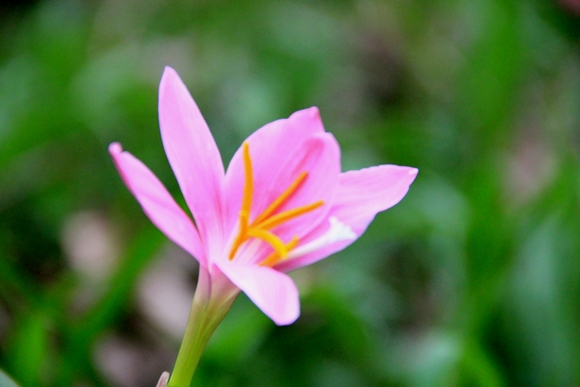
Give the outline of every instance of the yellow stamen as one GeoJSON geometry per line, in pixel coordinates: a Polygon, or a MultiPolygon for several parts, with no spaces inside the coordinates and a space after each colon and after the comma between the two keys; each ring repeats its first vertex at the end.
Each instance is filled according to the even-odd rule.
{"type": "Polygon", "coordinates": [[[253,180],[253,170],[252,163],[249,150],[249,145],[246,141],[243,144],[243,158],[244,162],[245,182],[243,194],[241,211],[240,216],[240,220],[242,220],[242,213],[248,214],[245,217],[246,227],[248,223],[252,202],[254,185],[253,180]]]}
{"type": "Polygon", "coordinates": [[[264,220],[274,212],[288,200],[291,196],[299,187],[309,174],[306,172],[302,172],[286,190],[275,200],[254,220],[253,224],[258,224],[264,220]]]}
{"type": "Polygon", "coordinates": [[[271,232],[267,230],[256,228],[250,228],[247,235],[250,237],[253,237],[261,239],[271,245],[274,249],[281,257],[285,258],[288,254],[288,250],[286,246],[283,241],[271,232]]]}
{"type": "Polygon", "coordinates": [[[233,260],[236,252],[240,245],[247,240],[248,236],[247,237],[248,225],[249,221],[248,220],[249,214],[245,211],[240,211],[239,221],[239,225],[240,229],[238,234],[233,244],[229,254],[229,260],[233,260]]]}
{"type": "Polygon", "coordinates": [[[288,221],[301,215],[305,214],[314,210],[318,208],[324,204],[324,201],[320,200],[320,201],[285,211],[275,215],[255,226],[253,224],[252,227],[257,227],[265,229],[271,229],[288,221]]]}
{"type": "Polygon", "coordinates": [[[245,178],[241,208],[239,216],[239,224],[240,230],[233,244],[229,254],[229,260],[233,259],[237,250],[241,244],[247,240],[247,232],[249,225],[249,219],[253,195],[253,170],[251,158],[249,150],[249,144],[245,141],[242,146],[245,178]]]}
{"type": "MultiPolygon", "coordinates": [[[[269,256],[259,263],[259,265],[272,267],[273,266],[285,258],[286,257],[283,258],[279,255],[277,251],[273,251],[269,256]]],[[[297,236],[293,236],[291,240],[286,244],[286,249],[289,251],[296,247],[299,242],[299,238],[297,236]]]]}
{"type": "Polygon", "coordinates": [[[242,146],[245,178],[242,201],[239,216],[239,230],[237,235],[233,242],[229,255],[229,259],[233,260],[237,251],[242,244],[252,237],[260,239],[269,244],[275,251],[266,258],[261,264],[272,266],[279,261],[286,258],[290,250],[297,246],[298,242],[298,237],[294,237],[286,244],[270,230],[292,219],[312,211],[318,208],[324,204],[322,200],[272,215],[276,211],[289,200],[302,184],[308,175],[308,172],[302,172],[283,193],[275,199],[267,208],[250,223],[250,218],[252,202],[254,190],[253,169],[249,146],[246,141],[242,146]]]}

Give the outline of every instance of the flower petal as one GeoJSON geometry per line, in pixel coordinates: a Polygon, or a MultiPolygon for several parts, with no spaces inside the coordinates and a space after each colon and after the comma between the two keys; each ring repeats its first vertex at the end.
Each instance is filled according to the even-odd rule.
{"type": "MultiPolygon", "coordinates": [[[[418,172],[416,168],[392,165],[382,165],[355,171],[351,171],[341,174],[340,181],[335,200],[328,215],[330,217],[335,217],[341,222],[349,226],[358,238],[362,235],[377,213],[385,210],[397,204],[407,193],[410,185],[414,180],[418,172]]],[[[282,263],[275,268],[284,271],[290,271],[313,263],[343,249],[355,240],[343,240],[301,257],[282,263]]],[[[323,222],[304,239],[304,243],[317,238],[328,230],[329,226],[328,222],[323,222]]]]}
{"type": "Polygon", "coordinates": [[[300,308],[298,291],[292,279],[285,274],[268,267],[224,261],[217,264],[221,271],[238,287],[269,317],[278,325],[287,325],[293,323],[298,317],[300,313],[300,308]]]}
{"type": "MultiPolygon", "coordinates": [[[[317,108],[311,108],[294,113],[289,119],[275,121],[264,126],[249,137],[246,141],[249,145],[253,165],[254,193],[250,220],[254,219],[291,185],[302,172],[308,172],[308,177],[291,197],[277,212],[313,203],[322,200],[326,203],[331,202],[340,173],[340,149],[333,135],[325,133],[317,108]]],[[[229,222],[227,230],[232,230],[237,220],[241,205],[241,201],[244,184],[244,168],[241,148],[233,157],[226,174],[225,186],[226,218],[229,222]]],[[[325,215],[329,207],[325,206],[288,222],[275,230],[276,234],[286,239],[296,233],[297,225],[300,229],[299,236],[305,234],[325,215]]]]}
{"type": "Polygon", "coordinates": [[[219,246],[221,242],[221,192],[224,173],[223,165],[219,151],[208,127],[196,104],[176,72],[171,67],[166,67],[161,80],[159,91],[159,117],[163,144],[168,158],[186,201],[192,213],[206,246],[219,246]]]}
{"type": "Polygon", "coordinates": [[[109,152],[126,186],[140,204],[146,214],[155,226],[159,228],[167,237],[192,255],[203,265],[205,265],[205,258],[198,232],[190,219],[174,200],[164,186],[150,170],[139,160],[129,153],[123,151],[120,143],[112,143],[109,147],[109,152]]]}

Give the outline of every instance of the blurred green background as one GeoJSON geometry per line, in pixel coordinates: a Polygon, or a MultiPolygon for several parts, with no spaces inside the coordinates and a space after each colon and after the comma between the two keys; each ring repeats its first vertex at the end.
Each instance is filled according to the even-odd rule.
{"type": "Polygon", "coordinates": [[[157,86],[165,64],[178,70],[199,105],[227,162],[245,136],[266,123],[313,105],[319,106],[326,127],[341,143],[344,170],[385,163],[415,166],[421,173],[400,205],[378,216],[363,238],[342,253],[292,274],[301,290],[302,316],[293,326],[277,327],[242,294],[210,343],[194,379],[195,386],[580,386],[580,3],[576,0],[509,1],[491,0],[380,1],[150,0],[49,0],[0,2],[0,367],[23,386],[154,386],[162,370],[171,370],[195,285],[196,263],[152,226],[120,180],[106,151],[114,140],[145,162],[183,203],[163,151],[157,122],[157,86]]]}

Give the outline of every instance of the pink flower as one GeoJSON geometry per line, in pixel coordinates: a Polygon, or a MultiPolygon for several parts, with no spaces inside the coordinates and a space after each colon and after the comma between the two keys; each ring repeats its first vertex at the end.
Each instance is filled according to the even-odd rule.
{"type": "Polygon", "coordinates": [[[152,222],[170,239],[196,258],[206,279],[199,286],[213,298],[218,292],[224,297],[233,297],[241,290],[267,315],[278,325],[291,324],[299,315],[299,299],[296,287],[286,272],[311,264],[345,248],[362,234],[377,213],[393,206],[403,198],[418,172],[415,168],[391,165],[384,165],[341,173],[339,146],[332,134],[325,131],[316,107],[296,112],[288,118],[269,123],[251,135],[235,154],[226,172],[217,147],[208,127],[197,106],[176,72],[167,66],[161,80],[159,94],[159,118],[164,149],[195,222],[180,208],[162,184],[146,166],[116,143],[110,144],[109,151],[125,183],[152,222]]]}

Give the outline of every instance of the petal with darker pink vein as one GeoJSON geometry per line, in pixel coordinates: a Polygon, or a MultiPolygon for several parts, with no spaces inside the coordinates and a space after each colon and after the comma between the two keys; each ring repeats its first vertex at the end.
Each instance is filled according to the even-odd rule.
{"type": "MultiPolygon", "coordinates": [[[[328,203],[333,197],[340,173],[340,149],[335,139],[331,134],[323,132],[322,124],[319,118],[317,109],[312,108],[294,114],[288,120],[278,120],[263,127],[247,139],[252,160],[255,193],[252,206],[251,219],[254,219],[297,179],[302,172],[307,172],[308,176],[297,190],[277,211],[278,212],[313,203],[322,200],[328,203]]],[[[226,175],[224,194],[227,207],[228,230],[233,229],[241,206],[241,200],[244,184],[244,166],[241,148],[233,157],[226,175]]],[[[278,229],[275,233],[287,238],[299,227],[301,235],[307,233],[324,215],[328,207],[301,216],[278,229]]]]}

